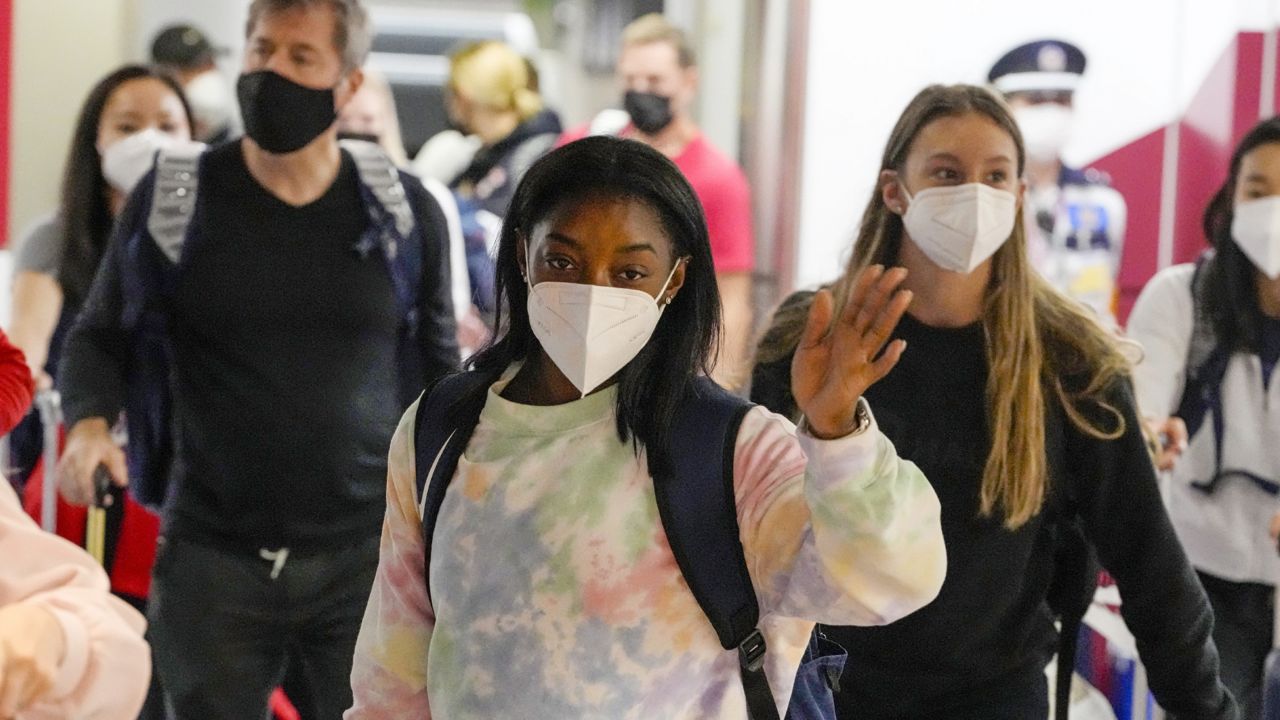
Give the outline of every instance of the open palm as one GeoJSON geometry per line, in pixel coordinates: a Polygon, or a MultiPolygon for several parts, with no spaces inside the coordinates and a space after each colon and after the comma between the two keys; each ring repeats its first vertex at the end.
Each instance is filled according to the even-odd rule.
{"type": "Polygon", "coordinates": [[[803,334],[794,356],[791,373],[792,394],[812,433],[818,437],[832,438],[846,435],[854,429],[857,402],[869,387],[887,375],[897,363],[907,343],[898,339],[886,349],[885,345],[911,300],[911,291],[898,289],[908,273],[903,267],[886,270],[878,265],[865,268],[855,281],[850,299],[838,318],[834,318],[834,299],[830,291],[822,290],[815,296],[803,334]]]}

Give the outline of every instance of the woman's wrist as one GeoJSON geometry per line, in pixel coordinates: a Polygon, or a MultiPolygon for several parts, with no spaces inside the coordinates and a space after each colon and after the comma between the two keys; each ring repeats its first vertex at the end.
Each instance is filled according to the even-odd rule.
{"type": "Polygon", "coordinates": [[[870,427],[870,414],[864,399],[860,398],[855,405],[855,409],[852,417],[847,423],[837,423],[829,427],[822,425],[815,425],[810,417],[805,416],[802,420],[801,427],[807,434],[816,439],[825,441],[836,440],[860,434],[870,427]]]}

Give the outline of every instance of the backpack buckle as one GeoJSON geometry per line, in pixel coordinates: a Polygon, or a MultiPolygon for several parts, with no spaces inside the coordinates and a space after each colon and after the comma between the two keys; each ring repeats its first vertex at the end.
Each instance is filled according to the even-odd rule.
{"type": "Polygon", "coordinates": [[[739,658],[741,667],[751,672],[757,672],[763,667],[767,646],[764,636],[757,628],[738,645],[739,658]]]}

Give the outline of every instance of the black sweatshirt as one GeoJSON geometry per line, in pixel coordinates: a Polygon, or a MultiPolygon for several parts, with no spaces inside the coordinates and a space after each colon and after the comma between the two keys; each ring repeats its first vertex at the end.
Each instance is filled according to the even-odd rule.
{"type": "MultiPolygon", "coordinates": [[[[344,151],[337,179],[323,196],[303,207],[290,206],[272,195],[249,174],[238,142],[212,149],[203,159],[195,216],[200,238],[185,248],[170,312],[178,491],[167,519],[166,534],[238,549],[268,547],[331,548],[376,535],[385,509],[386,450],[406,401],[399,393],[397,351],[401,321],[386,261],[376,252],[363,256],[353,249],[368,223],[353,159],[344,151]]],[[[120,409],[127,354],[121,322],[120,272],[115,248],[109,248],[85,310],[67,342],[61,382],[69,425],[87,417],[114,418],[120,409]]],[[[447,246],[441,212],[418,182],[406,175],[402,180],[425,239],[418,338],[423,359],[422,387],[455,367],[458,358],[450,297],[447,246]]],[[[122,216],[111,243],[117,244],[146,219],[141,210],[152,189],[145,181],[122,216]]]]}
{"type": "MultiPolygon", "coordinates": [[[[1043,513],[1015,531],[1005,530],[999,516],[982,518],[978,507],[981,479],[990,444],[984,394],[988,371],[981,325],[952,329],[931,328],[906,315],[894,333],[909,344],[896,369],[865,393],[878,423],[901,457],[917,463],[939,495],[948,559],[947,576],[938,598],[929,606],[887,627],[832,629],[832,635],[850,654],[837,702],[842,719],[959,717],[960,711],[980,718],[984,695],[995,701],[993,688],[1041,673],[1056,649],[1056,632],[1046,598],[1055,570],[1050,526],[1043,513]]],[[[1126,432],[1113,442],[1094,439],[1072,425],[1049,391],[1046,436],[1051,481],[1046,507],[1068,507],[1082,519],[1084,533],[1121,590],[1123,618],[1133,633],[1158,703],[1177,718],[1236,718],[1234,705],[1218,678],[1218,656],[1211,639],[1212,612],[1164,511],[1127,382],[1110,389],[1105,399],[1125,415],[1126,432]]],[[[752,400],[795,418],[788,359],[753,369],[752,400]]],[[[1097,412],[1089,415],[1103,427],[1114,427],[1114,418],[1097,412]]]]}

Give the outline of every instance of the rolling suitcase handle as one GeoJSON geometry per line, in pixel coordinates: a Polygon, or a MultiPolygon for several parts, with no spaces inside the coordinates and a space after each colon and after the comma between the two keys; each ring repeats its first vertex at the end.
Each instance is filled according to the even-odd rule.
{"type": "Polygon", "coordinates": [[[94,500],[87,513],[85,543],[86,549],[99,565],[105,565],[106,549],[105,545],[106,527],[106,509],[113,503],[113,498],[110,492],[111,484],[110,474],[105,466],[101,465],[94,472],[94,500]]]}
{"type": "Polygon", "coordinates": [[[57,483],[55,477],[59,446],[59,429],[62,422],[61,402],[60,395],[55,389],[39,391],[35,399],[41,422],[43,433],[43,477],[41,512],[41,526],[46,532],[55,533],[57,522],[57,483]]]}

